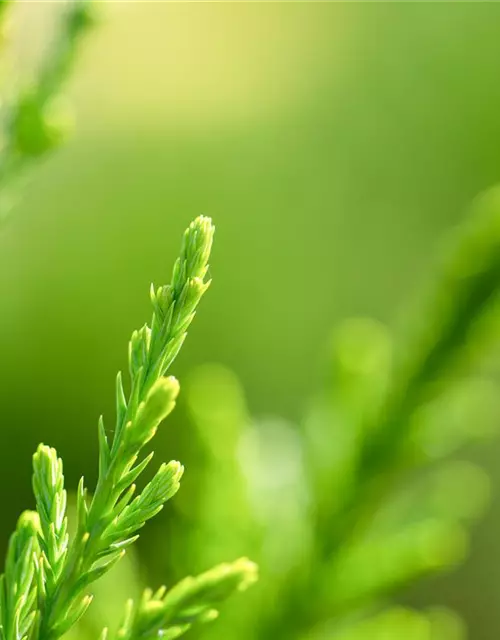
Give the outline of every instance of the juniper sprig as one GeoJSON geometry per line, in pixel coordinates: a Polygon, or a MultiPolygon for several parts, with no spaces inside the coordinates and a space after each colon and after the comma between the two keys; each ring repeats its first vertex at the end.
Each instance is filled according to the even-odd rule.
{"type": "MultiPolygon", "coordinates": [[[[140,457],[145,445],[153,438],[161,421],[173,410],[180,386],[174,377],[165,375],[180,350],[200,300],[210,284],[206,277],[214,230],[210,219],[202,216],[190,225],[184,235],[180,255],[175,264],[171,284],[151,289],[153,312],[151,324],[133,332],[129,347],[130,390],[126,394],[120,372],[116,381],[116,422],[112,442],[108,442],[103,418],[98,419],[99,465],[97,486],[90,501],[82,478],[78,486],[76,532],[70,545],[68,541],[65,491],[62,462],[55,450],[42,444],[33,457],[33,484],[37,513],[22,518],[12,539],[5,575],[2,579],[1,617],[2,623],[2,640],[56,640],[69,630],[85,612],[92,600],[88,587],[111,568],[138,537],[138,532],[149,519],[156,515],[178,490],[184,467],[177,461],[162,464],[152,479],[137,497],[135,482],[152,459],[153,453],[140,457]]],[[[163,629],[178,635],[195,622],[211,618],[214,605],[236,590],[245,588],[255,579],[256,568],[250,561],[240,560],[231,565],[223,565],[196,578],[187,579],[166,593],[145,596],[119,636],[136,640],[137,633],[153,637],[163,629]]]]}
{"type": "MultiPolygon", "coordinates": [[[[135,489],[135,481],[152,459],[151,454],[138,462],[139,453],[155,434],[159,424],[173,409],[179,390],[177,379],[164,375],[180,349],[196,308],[209,283],[204,281],[213,237],[213,228],[209,219],[201,217],[192,223],[185,233],[180,256],[175,265],[171,285],[150,290],[154,309],[151,327],[145,325],[133,333],[129,348],[130,391],[127,399],[120,374],[116,378],[116,424],[112,443],[108,442],[102,416],[99,422],[99,473],[97,487],[89,506],[82,478],[79,486],[77,534],[61,568],[51,565],[46,553],[44,558],[48,571],[58,576],[51,584],[48,580],[41,626],[42,638],[53,640],[67,631],[85,611],[91,600],[85,589],[119,560],[127,547],[135,541],[138,531],[178,489],[183,467],[175,461],[162,465],[150,483],[136,499],[131,502],[135,489]]],[[[37,491],[37,503],[44,507],[39,511],[41,522],[53,510],[57,494],[56,481],[52,485],[54,490],[47,506],[43,504],[44,492],[37,491]]],[[[35,478],[39,463],[49,466],[49,450],[41,447],[35,459],[35,478]]],[[[44,540],[47,546],[57,538],[51,536],[44,540]]],[[[52,523],[50,519],[41,530],[49,530],[52,523]]],[[[52,556],[58,557],[58,550],[52,549],[52,556]]]]}

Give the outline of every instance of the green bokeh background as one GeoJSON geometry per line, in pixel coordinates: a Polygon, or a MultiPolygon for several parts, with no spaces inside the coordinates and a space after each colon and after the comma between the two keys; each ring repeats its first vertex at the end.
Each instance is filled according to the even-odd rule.
{"type": "MultiPolygon", "coordinates": [[[[460,218],[476,193],[500,180],[500,5],[493,3],[113,3],[102,6],[103,21],[89,40],[68,90],[77,114],[77,129],[71,142],[32,173],[19,205],[0,231],[0,354],[0,401],[2,409],[0,492],[3,507],[0,534],[2,548],[21,508],[31,506],[30,457],[40,439],[56,446],[65,461],[68,484],[75,486],[82,472],[91,485],[96,475],[96,428],[98,415],[113,416],[113,375],[126,365],[126,344],[132,329],[149,317],[148,286],[167,279],[185,225],[200,212],[212,216],[218,229],[211,270],[214,281],[174,372],[181,379],[196,364],[217,361],[233,369],[243,382],[252,414],[299,419],[308,396],[317,386],[331,329],[337,321],[352,315],[369,315],[396,326],[402,309],[431,271],[443,236],[460,218]]],[[[427,582],[403,597],[417,603],[444,603],[456,607],[467,619],[473,640],[489,640],[500,626],[500,503],[499,444],[469,454],[482,460],[493,476],[495,490],[490,512],[475,533],[470,561],[458,572],[427,582]]],[[[175,431],[190,429],[182,404],[158,444],[158,458],[176,456],[175,431]]],[[[25,5],[20,23],[34,42],[52,6],[25,5]]]]}

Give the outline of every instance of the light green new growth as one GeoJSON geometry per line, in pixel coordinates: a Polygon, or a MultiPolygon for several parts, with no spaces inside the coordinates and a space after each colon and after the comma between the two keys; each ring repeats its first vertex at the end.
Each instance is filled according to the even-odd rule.
{"type": "MultiPolygon", "coordinates": [[[[103,417],[99,421],[99,471],[97,487],[91,500],[87,499],[83,477],[78,488],[76,533],[69,547],[68,542],[63,466],[54,449],[41,444],[33,457],[33,486],[38,514],[23,515],[12,539],[2,586],[0,640],[22,639],[55,640],[68,631],[85,612],[92,600],[88,587],[113,566],[137,538],[139,529],[163,508],[165,502],[177,492],[183,471],[182,465],[175,461],[161,465],[153,478],[138,496],[132,499],[136,489],[134,483],[151,460],[152,454],[139,458],[144,446],[153,438],[160,423],[174,408],[179,389],[177,379],[165,375],[180,349],[199,302],[210,283],[206,279],[214,229],[209,218],[200,216],[185,231],[179,259],[175,263],[171,284],[151,290],[153,315],[151,323],[134,332],[129,345],[130,390],[126,394],[119,373],[116,384],[116,421],[112,443],[108,442],[103,417]]],[[[246,588],[255,578],[256,566],[244,559],[230,565],[223,565],[196,578],[188,578],[168,592],[146,593],[138,608],[129,613],[119,636],[131,639],[157,636],[165,629],[166,637],[173,638],[188,629],[191,624],[213,618],[213,607],[236,590],[246,588]]]]}
{"type": "Polygon", "coordinates": [[[36,605],[37,590],[36,559],[39,554],[38,537],[41,529],[37,512],[26,511],[20,517],[15,531],[10,538],[5,567],[5,572],[0,579],[0,637],[4,640],[20,640],[29,636],[31,630],[35,629],[38,616],[36,605]]]}
{"type": "Polygon", "coordinates": [[[64,481],[62,460],[58,458],[55,450],[41,444],[33,457],[33,487],[40,524],[41,532],[39,539],[42,554],[40,558],[40,572],[43,578],[40,582],[40,604],[44,604],[54,591],[57,584],[61,577],[67,552],[68,542],[66,510],[66,492],[64,488],[64,481]]]}

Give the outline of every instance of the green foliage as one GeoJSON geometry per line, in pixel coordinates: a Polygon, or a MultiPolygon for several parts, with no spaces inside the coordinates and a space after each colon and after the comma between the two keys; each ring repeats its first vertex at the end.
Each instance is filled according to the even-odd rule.
{"type": "MultiPolygon", "coordinates": [[[[480,469],[464,463],[441,464],[400,491],[397,484],[428,463],[440,459],[474,436],[468,424],[491,399],[492,387],[476,376],[485,348],[493,343],[500,279],[500,191],[494,190],[480,200],[468,226],[458,233],[428,301],[400,345],[375,321],[350,321],[336,333],[330,361],[333,381],[312,401],[301,429],[276,420],[261,424],[250,419],[236,379],[222,368],[209,367],[190,380],[188,404],[197,426],[204,458],[198,477],[197,500],[188,495],[180,509],[200,526],[177,537],[176,569],[188,560],[201,567],[218,561],[221,554],[253,548],[264,568],[266,583],[243,610],[230,610],[222,637],[337,639],[379,638],[462,639],[463,628],[453,613],[437,610],[421,613],[393,607],[377,611],[394,592],[417,579],[456,564],[466,555],[468,524],[479,515],[488,493],[488,483],[480,469]]],[[[214,227],[202,216],[187,228],[170,285],[151,289],[153,320],[132,334],[129,346],[129,383],[123,384],[121,372],[116,378],[116,422],[110,430],[101,416],[98,424],[99,458],[98,484],[90,497],[81,478],[73,525],[69,524],[62,462],[54,449],[41,444],[33,458],[33,488],[37,511],[23,513],[10,540],[4,572],[0,579],[0,640],[55,640],[75,627],[91,603],[96,581],[108,573],[137,539],[139,531],[178,491],[184,468],[177,460],[162,464],[137,497],[135,483],[153,459],[144,449],[176,404],[179,382],[167,373],[180,350],[199,303],[210,282],[206,280],[214,227]]],[[[60,144],[66,132],[57,99],[72,67],[80,41],[93,22],[89,0],[69,2],[54,47],[33,83],[8,103],[0,168],[0,182],[14,177],[60,144]]],[[[221,602],[256,581],[256,566],[244,558],[155,591],[147,589],[140,599],[128,601],[123,622],[116,632],[104,628],[102,639],[177,638],[193,627],[216,618],[221,602]]],[[[0,16],[10,3],[6,0],[0,3],[0,16]]]]}
{"type": "MultiPolygon", "coordinates": [[[[135,499],[136,481],[152,459],[152,453],[141,458],[144,447],[154,436],[160,423],[173,410],[179,390],[177,379],[165,375],[178,353],[202,296],[211,282],[205,280],[214,231],[210,219],[201,216],[192,223],[184,234],[180,255],[174,267],[171,285],[151,289],[153,312],[152,323],[133,333],[129,347],[130,390],[126,395],[119,373],[116,386],[116,421],[112,442],[108,441],[103,418],[99,419],[99,475],[96,489],[90,501],[82,478],[78,487],[75,532],[69,547],[63,467],[54,449],[41,444],[33,458],[33,486],[38,514],[28,513],[22,516],[10,544],[5,573],[2,579],[2,640],[21,639],[56,640],[76,624],[91,603],[90,585],[107,572],[123,555],[147,520],[155,516],[178,490],[183,468],[176,460],[161,465],[153,478],[135,499]]],[[[222,565],[196,578],[188,578],[169,591],[164,588],[154,594],[147,591],[136,610],[130,609],[118,636],[131,639],[163,635],[172,638],[184,633],[193,623],[213,619],[215,607],[233,592],[244,589],[255,580],[256,566],[244,559],[229,565],[222,565]]]]}

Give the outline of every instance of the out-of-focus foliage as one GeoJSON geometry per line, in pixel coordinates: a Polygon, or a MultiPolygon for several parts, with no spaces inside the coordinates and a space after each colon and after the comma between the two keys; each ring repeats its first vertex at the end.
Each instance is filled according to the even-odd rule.
{"type": "Polygon", "coordinates": [[[417,614],[397,612],[373,618],[371,612],[398,590],[421,577],[453,567],[464,559],[468,546],[467,524],[483,513],[489,493],[488,477],[476,464],[461,462],[439,462],[450,451],[491,430],[478,407],[487,407],[497,416],[500,410],[493,384],[479,374],[484,357],[499,338],[498,319],[500,190],[496,189],[479,198],[465,227],[448,243],[440,272],[405,334],[394,340],[380,323],[360,319],[347,322],[333,335],[327,388],[312,401],[300,429],[276,421],[252,424],[247,415],[242,391],[233,375],[221,367],[204,367],[193,374],[188,390],[190,411],[196,425],[203,459],[197,461],[195,495],[187,494],[178,501],[188,524],[174,535],[184,546],[176,549],[176,562],[194,555],[212,562],[225,546],[249,545],[263,567],[263,583],[249,609],[234,612],[223,632],[226,637],[269,638],[385,637],[457,637],[457,628],[417,614]],[[340,632],[347,616],[361,611],[368,620],[340,632]],[[427,472],[414,475],[423,466],[427,472]]]}

